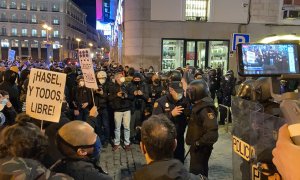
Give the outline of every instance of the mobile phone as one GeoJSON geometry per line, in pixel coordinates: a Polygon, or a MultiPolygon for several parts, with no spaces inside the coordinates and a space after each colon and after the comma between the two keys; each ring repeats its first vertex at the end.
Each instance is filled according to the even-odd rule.
{"type": "Polygon", "coordinates": [[[245,43],[247,44],[238,44],[237,48],[238,58],[238,71],[239,75],[244,76],[248,76],[252,77],[256,76],[261,77],[273,77],[280,76],[283,74],[300,74],[300,60],[299,62],[300,49],[298,44],[287,43],[277,44],[251,44],[245,43]]]}

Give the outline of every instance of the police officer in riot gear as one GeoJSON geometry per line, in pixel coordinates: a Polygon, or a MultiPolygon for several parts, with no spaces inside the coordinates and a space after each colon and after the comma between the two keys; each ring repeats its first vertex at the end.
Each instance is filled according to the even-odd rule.
{"type": "Polygon", "coordinates": [[[164,114],[173,122],[176,128],[177,134],[177,146],[174,153],[174,158],[178,159],[179,160],[183,163],[184,163],[184,133],[186,128],[187,122],[187,113],[185,113],[184,109],[189,109],[189,105],[188,101],[186,97],[184,97],[184,91],[182,87],[182,83],[179,81],[173,81],[169,83],[168,92],[168,94],[163,96],[154,103],[152,115],[164,114]]]}
{"type": "Polygon", "coordinates": [[[150,98],[149,102],[150,104],[152,108],[153,106],[155,101],[161,97],[162,95],[163,87],[162,87],[159,75],[155,74],[153,76],[152,74],[151,81],[152,82],[149,86],[149,96],[150,98]]]}
{"type": "MultiPolygon", "coordinates": [[[[220,88],[217,94],[218,95],[219,103],[228,107],[232,106],[231,105],[231,96],[235,94],[235,87],[236,79],[232,70],[229,70],[221,79],[220,88]]],[[[223,107],[219,106],[220,116],[220,120],[219,124],[222,125],[226,124],[225,123],[225,119],[227,116],[227,110],[223,107]]],[[[229,117],[228,121],[231,122],[231,114],[229,110],[229,114],[228,117],[229,117]]]]}
{"type": "Polygon", "coordinates": [[[208,73],[208,83],[211,95],[211,98],[214,100],[216,96],[216,93],[219,88],[219,82],[217,77],[217,73],[216,69],[210,69],[208,73]]]}
{"type": "Polygon", "coordinates": [[[168,81],[170,82],[175,81],[181,81],[182,77],[182,73],[180,71],[176,70],[171,70],[173,71],[168,72],[167,77],[168,77],[168,81]]]}
{"type": "Polygon", "coordinates": [[[191,146],[190,153],[191,157],[190,166],[190,172],[194,174],[200,174],[208,176],[208,162],[213,148],[213,144],[218,140],[218,135],[217,110],[211,97],[207,83],[203,80],[195,80],[190,83],[187,89],[187,95],[190,99],[191,103],[194,103],[192,110],[191,116],[188,124],[188,128],[186,136],[186,143],[191,146]]]}

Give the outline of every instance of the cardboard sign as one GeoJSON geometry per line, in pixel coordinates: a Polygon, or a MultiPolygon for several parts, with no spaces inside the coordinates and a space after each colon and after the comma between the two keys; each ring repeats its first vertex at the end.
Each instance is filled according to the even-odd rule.
{"type": "Polygon", "coordinates": [[[98,89],[97,83],[93,66],[93,63],[90,54],[90,49],[79,49],[79,50],[78,54],[81,67],[82,73],[84,78],[85,84],[86,87],[94,89],[98,89]]]}
{"type": "Polygon", "coordinates": [[[31,69],[27,94],[26,103],[26,114],[33,118],[53,122],[59,122],[61,111],[62,103],[64,98],[64,94],[66,78],[66,74],[49,71],[37,69],[31,69]]]}
{"type": "Polygon", "coordinates": [[[15,59],[15,55],[16,51],[14,50],[9,49],[8,56],[8,61],[13,62],[15,59]]]}

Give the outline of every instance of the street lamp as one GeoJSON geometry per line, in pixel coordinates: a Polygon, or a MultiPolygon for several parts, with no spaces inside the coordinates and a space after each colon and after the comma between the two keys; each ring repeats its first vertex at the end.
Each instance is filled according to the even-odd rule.
{"type": "Polygon", "coordinates": [[[78,48],[79,50],[79,45],[81,41],[81,39],[80,38],[76,38],[76,40],[78,43],[78,48]]]}
{"type": "Polygon", "coordinates": [[[93,46],[93,43],[89,43],[89,45],[92,49],[93,46]]]}
{"type": "Polygon", "coordinates": [[[46,24],[45,23],[42,27],[46,30],[46,37],[47,43],[46,41],[47,55],[46,64],[50,64],[50,59],[49,61],[50,53],[49,48],[51,44],[51,42],[49,42],[49,31],[53,30],[52,29],[52,27],[46,24]]]}

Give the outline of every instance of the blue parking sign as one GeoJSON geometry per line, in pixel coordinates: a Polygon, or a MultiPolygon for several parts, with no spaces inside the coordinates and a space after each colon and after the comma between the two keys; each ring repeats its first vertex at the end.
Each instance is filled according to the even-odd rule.
{"type": "Polygon", "coordinates": [[[250,41],[250,35],[246,34],[234,33],[232,39],[232,51],[236,51],[236,46],[241,43],[249,43],[250,41]]]}

